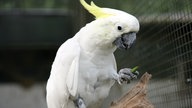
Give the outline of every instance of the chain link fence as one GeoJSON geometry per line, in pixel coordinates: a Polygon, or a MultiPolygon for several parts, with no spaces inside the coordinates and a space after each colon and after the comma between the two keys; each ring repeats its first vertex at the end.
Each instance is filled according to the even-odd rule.
{"type": "MultiPolygon", "coordinates": [[[[137,65],[140,66],[140,70],[141,74],[146,71],[152,74],[152,79],[149,85],[148,94],[149,98],[156,108],[192,108],[192,0],[182,0],[184,1],[176,0],[148,0],[146,1],[138,1],[132,8],[133,13],[140,19],[141,29],[138,35],[137,40],[135,47],[126,54],[126,55],[119,57],[118,61],[120,67],[126,67],[127,64],[133,67],[137,65]],[[126,60],[122,59],[126,57],[126,60]]],[[[117,52],[119,56],[121,52],[117,52]]]]}

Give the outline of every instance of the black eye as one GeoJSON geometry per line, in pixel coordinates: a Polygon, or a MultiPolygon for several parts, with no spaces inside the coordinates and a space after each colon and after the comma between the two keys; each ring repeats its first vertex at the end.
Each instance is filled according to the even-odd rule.
{"type": "Polygon", "coordinates": [[[120,26],[117,27],[118,30],[122,30],[122,27],[120,26]]]}

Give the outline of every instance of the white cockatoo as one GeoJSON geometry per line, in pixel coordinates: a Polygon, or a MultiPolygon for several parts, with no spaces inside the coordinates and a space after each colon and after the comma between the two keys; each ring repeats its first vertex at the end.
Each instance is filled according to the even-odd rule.
{"type": "Polygon", "coordinates": [[[132,79],[136,78],[138,76],[132,73],[130,68],[126,68],[122,69],[117,73],[116,61],[113,53],[117,48],[124,49],[129,49],[136,39],[136,34],[139,30],[139,23],[137,19],[133,16],[125,12],[119,10],[107,8],[101,8],[95,5],[92,1],[90,5],[83,0],[80,0],[80,3],[92,14],[96,17],[96,20],[89,23],[84,27],[73,37],[69,39],[64,43],[60,47],[57,52],[55,59],[52,65],[50,76],[47,83],[47,96],[46,96],[48,108],[99,108],[103,100],[108,96],[110,89],[116,81],[120,84],[127,81],[128,82],[132,79]]]}

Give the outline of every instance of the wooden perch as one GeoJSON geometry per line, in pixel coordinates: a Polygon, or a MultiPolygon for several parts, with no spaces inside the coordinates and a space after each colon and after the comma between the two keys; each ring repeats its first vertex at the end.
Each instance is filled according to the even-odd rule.
{"type": "Polygon", "coordinates": [[[154,108],[154,107],[149,101],[146,97],[146,87],[148,83],[148,82],[152,75],[147,73],[147,71],[140,79],[140,80],[131,90],[118,100],[114,102],[111,103],[111,107],[109,108],[154,108]]]}

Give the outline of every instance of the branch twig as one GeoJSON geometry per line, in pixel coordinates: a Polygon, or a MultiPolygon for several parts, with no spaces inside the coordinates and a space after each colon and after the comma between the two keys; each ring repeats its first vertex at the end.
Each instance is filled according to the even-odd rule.
{"type": "Polygon", "coordinates": [[[149,101],[146,97],[146,87],[149,81],[149,80],[152,76],[153,75],[149,74],[146,72],[140,79],[140,80],[131,90],[118,100],[114,102],[111,103],[111,107],[109,108],[154,108],[154,107],[149,101]]]}

